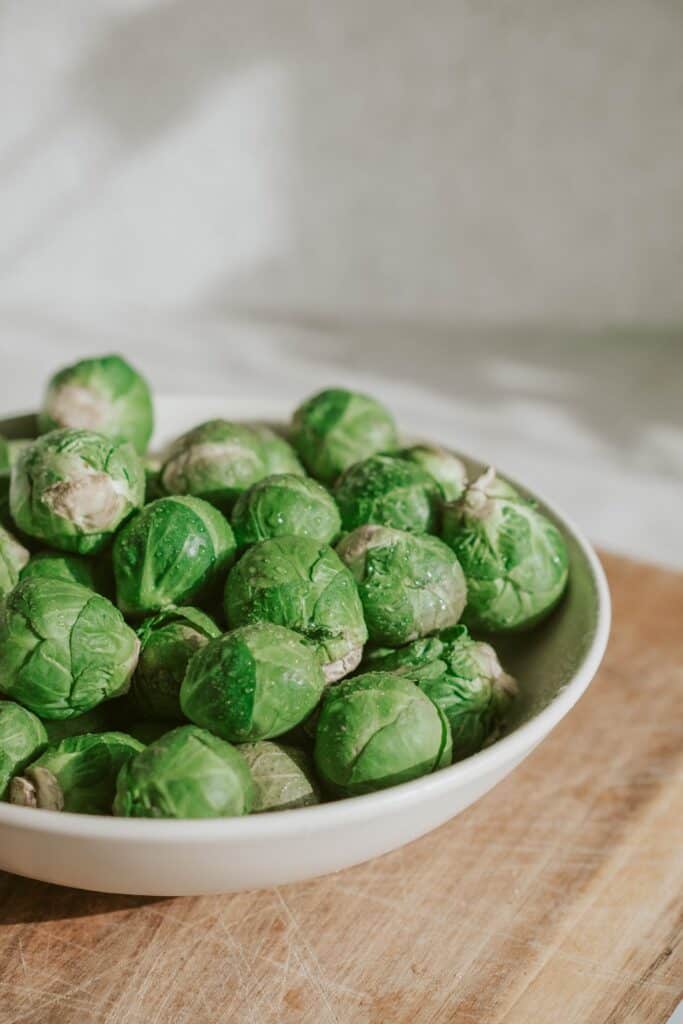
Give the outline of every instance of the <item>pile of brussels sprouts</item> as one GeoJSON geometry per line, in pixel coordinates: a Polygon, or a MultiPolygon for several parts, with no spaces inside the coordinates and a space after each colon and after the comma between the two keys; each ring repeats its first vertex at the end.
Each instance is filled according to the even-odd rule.
{"type": "Polygon", "coordinates": [[[342,389],[324,390],[299,406],[285,436],[263,425],[212,420],[182,435],[154,459],[145,454],[153,432],[153,404],[146,381],[121,357],[82,360],[51,379],[37,423],[38,439],[0,442],[0,799],[27,806],[87,813],[174,818],[220,817],[303,806],[334,798],[367,793],[426,775],[480,750],[498,736],[517,688],[490,644],[491,635],[531,628],[549,614],[563,595],[568,577],[567,549],[556,527],[492,470],[469,482],[462,462],[450,452],[429,444],[401,447],[393,418],[377,400],[342,389]]]}

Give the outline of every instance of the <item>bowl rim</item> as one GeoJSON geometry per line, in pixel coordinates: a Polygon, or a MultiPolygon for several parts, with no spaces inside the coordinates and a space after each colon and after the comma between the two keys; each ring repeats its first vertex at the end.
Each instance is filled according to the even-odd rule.
{"type": "MultiPolygon", "coordinates": [[[[611,627],[611,598],[605,572],[594,549],[580,528],[550,501],[501,469],[501,474],[520,489],[538,499],[571,537],[585,558],[595,590],[597,612],[595,626],[590,645],[579,668],[548,705],[512,732],[475,754],[435,773],[379,791],[312,806],[231,818],[175,819],[131,818],[80,814],[21,807],[0,801],[0,824],[27,831],[47,832],[63,836],[123,841],[167,842],[181,839],[185,842],[224,841],[249,843],[261,839],[300,838],[333,828],[371,821],[385,813],[395,813],[422,799],[434,799],[454,788],[466,785],[495,772],[532,750],[561,720],[577,702],[591,683],[604,657],[611,627]]],[[[226,414],[239,418],[276,420],[293,407],[279,400],[210,395],[166,395],[156,396],[157,407],[186,404],[198,407],[224,404],[226,414]]],[[[486,459],[454,449],[458,455],[475,462],[486,463],[486,459]]],[[[26,417],[25,413],[8,413],[0,418],[0,423],[26,417]]]]}

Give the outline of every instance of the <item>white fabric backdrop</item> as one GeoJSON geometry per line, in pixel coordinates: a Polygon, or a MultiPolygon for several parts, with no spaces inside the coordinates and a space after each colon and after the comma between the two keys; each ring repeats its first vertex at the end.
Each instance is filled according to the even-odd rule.
{"type": "Polygon", "coordinates": [[[675,322],[683,319],[683,132],[683,4],[678,0],[595,0],[570,4],[562,0],[322,0],[253,0],[246,4],[201,0],[75,0],[66,3],[7,0],[0,6],[0,304],[67,312],[160,311],[206,316],[247,309],[297,315],[404,317],[428,321],[675,322]]]}

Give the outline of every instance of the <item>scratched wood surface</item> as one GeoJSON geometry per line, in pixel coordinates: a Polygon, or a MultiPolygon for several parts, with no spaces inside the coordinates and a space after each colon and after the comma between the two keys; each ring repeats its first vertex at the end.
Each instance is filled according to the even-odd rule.
{"type": "Polygon", "coordinates": [[[325,879],[266,892],[156,901],[76,892],[0,874],[0,1024],[275,1024],[416,1024],[664,1024],[683,994],[683,577],[611,557],[606,562],[615,601],[615,628],[606,662],[591,690],[561,726],[512,776],[470,810],[423,840],[374,862],[325,879]]]}

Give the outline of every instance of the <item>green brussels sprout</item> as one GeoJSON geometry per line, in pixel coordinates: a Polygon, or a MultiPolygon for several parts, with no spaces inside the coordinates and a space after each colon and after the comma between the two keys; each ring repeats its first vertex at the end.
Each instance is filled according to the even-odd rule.
{"type": "Polygon", "coordinates": [[[116,701],[108,701],[78,716],[68,719],[46,721],[44,723],[50,745],[55,744],[68,737],[112,731],[117,729],[116,717],[113,708],[116,701]]]}
{"type": "Polygon", "coordinates": [[[464,626],[456,626],[436,636],[420,639],[398,650],[377,649],[368,656],[364,666],[369,670],[395,673],[410,678],[444,712],[450,723],[453,740],[453,759],[457,761],[477,752],[495,736],[510,703],[517,692],[516,680],[504,671],[493,648],[489,644],[473,640],[464,626]]]}
{"type": "Polygon", "coordinates": [[[138,615],[161,610],[169,605],[186,603],[196,597],[205,597],[222,578],[234,556],[235,544],[231,527],[222,514],[210,504],[196,497],[175,496],[160,499],[148,505],[123,527],[116,538],[113,550],[113,561],[118,605],[128,615],[138,615]]]}
{"type": "Polygon", "coordinates": [[[145,749],[142,743],[128,735],[117,732],[104,732],[67,737],[49,747],[18,776],[12,779],[9,792],[10,800],[14,804],[52,810],[88,814],[110,814],[116,788],[116,782],[119,771],[132,757],[145,749]]]}
{"type": "Polygon", "coordinates": [[[21,579],[36,578],[55,578],[76,583],[96,591],[102,590],[102,576],[99,565],[92,560],[79,556],[60,553],[42,552],[33,556],[23,568],[20,575],[21,579]]]}
{"type": "Polygon", "coordinates": [[[29,561],[30,553],[6,530],[0,525],[0,598],[8,594],[18,582],[23,568],[29,561]]]}
{"type": "Polygon", "coordinates": [[[153,432],[153,408],[151,394],[146,380],[119,355],[85,359],[60,371],[51,378],[38,420],[39,431],[44,433],[60,428],[76,428],[100,433],[118,443],[130,442],[139,454],[145,452],[153,432]]]}
{"type": "Polygon", "coordinates": [[[254,785],[246,761],[235,747],[204,729],[188,724],[168,732],[125,765],[119,774],[113,809],[115,815],[123,816],[165,818],[211,818],[243,815],[250,812],[254,797],[254,785]]]}
{"type": "Polygon", "coordinates": [[[181,686],[180,701],[183,713],[196,724],[208,728],[223,739],[240,742],[276,737],[297,725],[312,711],[319,701],[325,687],[325,677],[316,649],[297,633],[278,625],[262,622],[239,628],[210,642],[192,658],[181,686]]]}
{"type": "Polygon", "coordinates": [[[395,448],[398,442],[395,423],[390,413],[376,400],[368,396],[343,389],[328,389],[308,399],[295,412],[292,425],[292,440],[299,455],[310,474],[327,484],[332,484],[341,473],[355,463],[379,451],[395,448]]]}
{"type": "Polygon", "coordinates": [[[220,637],[220,630],[209,616],[192,607],[180,607],[167,610],[144,622],[138,631],[141,647],[138,665],[131,684],[130,699],[139,713],[151,719],[184,720],[179,698],[181,687],[189,661],[196,652],[207,644],[210,638],[220,637]]]}
{"type": "Polygon", "coordinates": [[[523,499],[513,487],[499,478],[492,467],[469,487],[461,501],[444,509],[443,537],[456,553],[467,577],[468,599],[463,621],[472,628],[494,632],[530,628],[546,617],[559,601],[567,585],[569,568],[567,547],[559,530],[527,500],[523,499]]]}
{"type": "Polygon", "coordinates": [[[138,659],[139,641],[133,630],[125,623],[121,614],[107,599],[78,584],[49,577],[22,579],[0,606],[0,691],[46,719],[62,719],[76,717],[106,700],[127,692],[138,659]]]}
{"type": "Polygon", "coordinates": [[[47,744],[48,738],[45,728],[38,717],[28,710],[13,702],[0,700],[0,799],[4,799],[10,779],[41,753],[47,744]]]}
{"type": "Polygon", "coordinates": [[[298,535],[310,537],[322,543],[330,544],[337,536],[341,528],[340,515],[334,500],[324,487],[311,478],[289,474],[277,474],[265,478],[254,485],[240,496],[233,509],[232,523],[238,546],[245,546],[273,537],[288,535],[298,535]]]}
{"type": "Polygon", "coordinates": [[[357,583],[370,639],[375,644],[398,646],[456,624],[464,608],[466,599],[466,585],[462,569],[452,551],[436,537],[425,534],[413,534],[383,526],[367,525],[358,528],[343,538],[337,547],[338,554],[349,567],[357,583]]]}
{"type": "Polygon", "coordinates": [[[399,450],[393,454],[419,466],[435,480],[444,501],[450,502],[459,499],[467,486],[467,472],[464,462],[454,454],[441,446],[423,443],[399,450]]]}
{"type": "Polygon", "coordinates": [[[314,759],[319,776],[332,793],[345,796],[367,793],[414,779],[450,764],[452,752],[449,722],[441,710],[411,681],[390,673],[370,672],[345,681],[327,692],[321,711],[315,739],[314,759]]]}
{"type": "Polygon", "coordinates": [[[250,424],[251,429],[260,440],[262,455],[268,476],[280,474],[287,474],[299,476],[305,475],[304,469],[300,462],[294,449],[288,441],[263,424],[250,424]]]}
{"type": "Polygon", "coordinates": [[[441,501],[440,491],[434,479],[418,465],[389,454],[376,454],[352,466],[341,475],[334,488],[334,495],[340,510],[344,530],[349,531],[366,524],[384,525],[412,532],[433,532],[437,526],[437,516],[441,501]]]}
{"type": "Polygon", "coordinates": [[[59,549],[86,555],[100,551],[130,514],[142,506],[144,498],[144,474],[140,460],[129,444],[115,442],[101,435],[82,430],[66,430],[52,431],[39,439],[22,452],[12,470],[10,494],[10,509],[17,526],[25,533],[59,549]]]}
{"type": "MultiPolygon", "coordinates": [[[[161,469],[160,483],[167,494],[190,494],[204,499],[228,514],[241,493],[272,472],[266,452],[267,446],[263,432],[247,425],[221,420],[213,420],[200,425],[179,438],[170,446],[161,469]]],[[[273,444],[276,436],[269,431],[273,444]]],[[[275,456],[271,448],[271,459],[275,456]]]]}
{"type": "Polygon", "coordinates": [[[358,592],[352,576],[332,549],[308,537],[287,536],[265,540],[249,548],[229,574],[225,594],[225,612],[230,628],[264,621],[287,627],[301,633],[317,647],[327,682],[334,682],[352,671],[359,664],[367,634],[358,592]]]}
{"type": "Polygon", "coordinates": [[[268,741],[261,741],[251,744],[242,744],[238,748],[250,769],[254,785],[253,813],[290,809],[321,803],[321,797],[310,757],[301,750],[268,741]]]}

